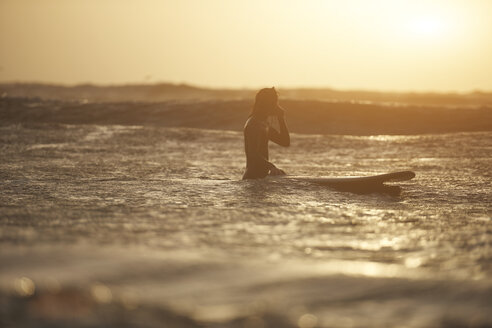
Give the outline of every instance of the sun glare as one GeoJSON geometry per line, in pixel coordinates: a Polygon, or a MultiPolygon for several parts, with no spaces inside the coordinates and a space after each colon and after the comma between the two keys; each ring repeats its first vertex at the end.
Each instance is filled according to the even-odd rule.
{"type": "Polygon", "coordinates": [[[444,25],[444,21],[437,18],[431,17],[420,17],[410,21],[408,25],[408,30],[413,36],[429,38],[441,37],[445,36],[447,28],[445,23],[444,25]]]}

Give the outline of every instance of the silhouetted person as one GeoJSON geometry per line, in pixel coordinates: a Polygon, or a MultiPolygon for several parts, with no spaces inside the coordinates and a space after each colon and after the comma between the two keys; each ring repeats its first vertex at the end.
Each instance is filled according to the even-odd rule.
{"type": "Polygon", "coordinates": [[[278,104],[278,96],[276,91],[273,87],[269,88],[261,89],[256,95],[255,103],[252,111],[244,127],[244,135],[246,159],[247,160],[246,171],[243,176],[243,179],[252,179],[263,178],[269,175],[285,175],[284,171],[276,167],[273,163],[269,162],[268,149],[268,141],[270,140],[282,146],[287,147],[290,145],[290,136],[284,118],[284,111],[278,104]],[[280,128],[280,132],[268,125],[267,119],[271,116],[275,116],[278,120],[280,128]]]}

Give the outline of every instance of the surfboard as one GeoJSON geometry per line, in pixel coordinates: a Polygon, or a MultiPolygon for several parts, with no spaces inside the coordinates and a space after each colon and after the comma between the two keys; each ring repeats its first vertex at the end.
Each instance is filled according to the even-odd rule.
{"type": "Polygon", "coordinates": [[[290,177],[290,178],[329,187],[341,191],[345,191],[362,194],[373,193],[377,192],[380,193],[385,193],[393,195],[399,195],[402,187],[393,185],[385,185],[384,182],[394,182],[407,181],[413,179],[416,174],[412,171],[398,171],[400,172],[395,172],[371,176],[357,177],[341,177],[329,178],[321,177],[317,178],[311,177],[290,177]]]}

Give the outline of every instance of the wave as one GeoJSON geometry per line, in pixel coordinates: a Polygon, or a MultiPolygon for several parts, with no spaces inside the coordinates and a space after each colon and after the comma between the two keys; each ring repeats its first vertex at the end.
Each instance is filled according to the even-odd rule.
{"type": "MultiPolygon", "coordinates": [[[[241,131],[252,106],[252,100],[171,101],[151,103],[145,102],[129,102],[103,103],[49,100],[34,98],[18,98],[2,97],[0,101],[0,116],[2,124],[37,123],[90,124],[151,125],[241,131]]],[[[287,111],[287,119],[291,132],[307,134],[390,135],[402,135],[461,132],[492,131],[492,107],[486,106],[471,109],[440,107],[412,106],[398,106],[305,100],[284,100],[280,102],[287,111]]]]}

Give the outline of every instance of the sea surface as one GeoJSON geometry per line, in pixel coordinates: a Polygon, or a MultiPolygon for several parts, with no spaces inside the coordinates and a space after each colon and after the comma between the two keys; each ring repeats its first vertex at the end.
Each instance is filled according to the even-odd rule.
{"type": "Polygon", "coordinates": [[[400,196],[348,193],[285,178],[270,178],[254,181],[240,181],[245,165],[242,132],[234,131],[145,125],[22,123],[0,125],[0,327],[339,327],[492,327],[492,132],[472,132],[441,134],[354,136],[344,135],[291,134],[291,148],[270,145],[271,161],[291,175],[316,177],[363,176],[402,170],[414,170],[416,179],[398,183],[403,190],[400,196]]]}

